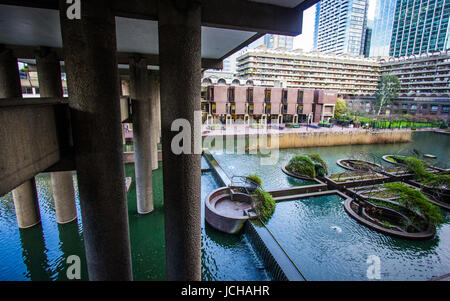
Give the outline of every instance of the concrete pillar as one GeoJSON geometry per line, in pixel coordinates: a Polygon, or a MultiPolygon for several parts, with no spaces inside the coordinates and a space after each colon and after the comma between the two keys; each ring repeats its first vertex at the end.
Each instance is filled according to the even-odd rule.
{"type": "Polygon", "coordinates": [[[130,95],[132,103],[133,119],[133,135],[135,159],[136,192],[137,200],[137,210],[139,214],[146,214],[154,210],[153,203],[152,174],[152,134],[151,107],[149,91],[149,84],[147,66],[147,61],[143,58],[134,57],[130,59],[130,95]]]}
{"type": "Polygon", "coordinates": [[[36,186],[34,178],[32,178],[19,186],[12,191],[13,198],[16,215],[19,228],[28,228],[38,224],[40,224],[40,215],[37,195],[36,186]]]}
{"type": "MultiPolygon", "coordinates": [[[[166,269],[168,280],[201,280],[201,159],[200,154],[174,154],[171,149],[172,138],[179,133],[171,131],[171,125],[174,120],[180,118],[186,119],[194,130],[194,111],[200,111],[201,53],[201,8],[198,1],[165,1],[159,0],[159,49],[162,131],[164,199],[166,254],[166,269]]],[[[193,138],[190,145],[194,145],[193,138]]]]}
{"type": "MultiPolygon", "coordinates": [[[[33,177],[13,190],[13,199],[19,228],[28,228],[40,223],[40,215],[35,182],[33,177]]],[[[22,96],[20,80],[17,60],[13,55],[11,50],[7,49],[0,49],[0,98],[10,98],[14,97],[21,98],[22,96]]]]}
{"type": "Polygon", "coordinates": [[[89,280],[132,280],[132,272],[123,158],[123,148],[121,139],[119,93],[119,81],[116,51],[115,18],[108,0],[86,1],[81,5],[81,19],[70,20],[66,16],[67,5],[65,0],[59,1],[62,36],[72,121],[73,134],[84,239],[89,280]]]}
{"type": "Polygon", "coordinates": [[[56,217],[59,224],[64,224],[68,223],[77,219],[77,214],[76,209],[74,189],[73,187],[72,172],[70,171],[64,171],[60,172],[51,172],[51,181],[55,206],[56,217]]]}
{"type": "Polygon", "coordinates": [[[152,168],[153,170],[158,169],[158,147],[159,133],[160,117],[158,108],[159,100],[159,74],[155,71],[150,72],[150,90],[151,112],[151,126],[152,132],[151,130],[152,138],[151,143],[152,168]]]}
{"type": "MultiPolygon", "coordinates": [[[[52,188],[55,205],[56,218],[58,223],[63,224],[73,221],[77,218],[74,189],[73,187],[72,172],[70,171],[66,171],[62,172],[51,172],[51,178],[52,188]]],[[[41,97],[62,97],[63,95],[60,64],[59,59],[54,52],[52,52],[45,48],[40,48],[36,54],[36,59],[39,85],[41,97]]]]}

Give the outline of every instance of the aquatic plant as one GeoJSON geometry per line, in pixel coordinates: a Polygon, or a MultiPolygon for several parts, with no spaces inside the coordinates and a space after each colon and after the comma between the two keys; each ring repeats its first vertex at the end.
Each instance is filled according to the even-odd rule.
{"type": "Polygon", "coordinates": [[[403,205],[407,208],[419,213],[427,219],[433,225],[437,226],[443,223],[444,221],[439,208],[428,201],[424,194],[420,191],[399,182],[389,183],[384,184],[384,187],[391,192],[399,195],[398,202],[403,205]]]}
{"type": "Polygon", "coordinates": [[[315,167],[316,175],[319,176],[323,176],[327,174],[328,174],[328,167],[326,163],[319,154],[313,153],[311,153],[307,156],[315,163],[315,167]]]}
{"type": "Polygon", "coordinates": [[[409,171],[414,174],[415,179],[416,179],[434,187],[445,186],[447,187],[450,186],[450,175],[446,174],[442,175],[443,174],[435,174],[427,170],[426,169],[425,163],[421,160],[415,157],[400,157],[395,160],[406,165],[409,171]]]}
{"type": "Polygon", "coordinates": [[[304,176],[312,178],[316,178],[315,164],[311,158],[306,155],[295,155],[289,162],[286,166],[286,169],[291,172],[295,174],[304,176]]]}
{"type": "Polygon", "coordinates": [[[254,203],[254,208],[259,218],[262,222],[267,222],[272,216],[275,210],[275,201],[271,194],[259,188],[254,191],[251,196],[254,203]]]}
{"type": "Polygon", "coordinates": [[[260,177],[256,174],[251,174],[247,176],[247,180],[248,179],[253,182],[259,186],[263,185],[262,184],[262,181],[260,177]]]}

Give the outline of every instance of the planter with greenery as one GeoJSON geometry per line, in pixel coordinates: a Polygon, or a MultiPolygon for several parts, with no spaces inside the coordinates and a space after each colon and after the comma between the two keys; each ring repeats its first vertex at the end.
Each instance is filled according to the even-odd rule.
{"type": "Polygon", "coordinates": [[[283,172],[291,176],[302,179],[313,179],[317,177],[323,177],[328,174],[328,168],[326,162],[322,159],[320,155],[312,153],[312,154],[301,155],[297,155],[292,158],[285,167],[282,167],[283,172]]]}
{"type": "Polygon", "coordinates": [[[367,226],[380,232],[398,237],[413,239],[428,239],[434,236],[436,228],[444,222],[439,208],[431,203],[419,190],[399,182],[385,184],[371,191],[362,198],[360,196],[364,193],[359,192],[359,201],[350,201],[345,204],[345,209],[351,216],[367,226]]]}
{"type": "Polygon", "coordinates": [[[253,203],[253,207],[258,217],[255,221],[265,223],[271,218],[275,210],[276,204],[274,199],[271,194],[259,188],[255,192],[251,194],[251,196],[253,203]]]}

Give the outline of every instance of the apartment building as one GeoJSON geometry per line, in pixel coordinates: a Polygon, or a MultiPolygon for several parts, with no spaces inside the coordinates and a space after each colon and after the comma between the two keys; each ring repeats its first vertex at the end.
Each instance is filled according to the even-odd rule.
{"type": "Polygon", "coordinates": [[[202,110],[204,114],[204,120],[211,118],[224,122],[239,121],[245,124],[251,118],[263,123],[312,122],[317,122],[331,118],[334,114],[334,109],[337,99],[337,93],[332,91],[294,88],[290,88],[259,86],[240,85],[235,80],[233,85],[219,84],[204,86],[205,92],[202,98],[202,110]]]}
{"type": "Polygon", "coordinates": [[[315,36],[314,49],[324,53],[347,54],[355,56],[364,54],[365,50],[364,51],[366,32],[368,4],[368,0],[321,0],[316,9],[315,36]]]}
{"type": "Polygon", "coordinates": [[[389,74],[396,75],[399,79],[401,83],[401,87],[399,93],[399,97],[450,97],[450,50],[427,54],[415,55],[407,57],[380,59],[382,66],[380,70],[382,74],[389,74]]]}
{"type": "Polygon", "coordinates": [[[300,50],[291,51],[287,51],[283,49],[273,50],[261,47],[245,51],[237,60],[237,72],[240,79],[247,80],[252,80],[259,83],[264,86],[276,86],[279,82],[287,88],[294,88],[324,90],[335,91],[341,96],[352,95],[373,95],[377,91],[377,87],[380,76],[380,64],[376,59],[343,55],[339,56],[332,54],[324,54],[316,52],[305,53],[300,50]]]}

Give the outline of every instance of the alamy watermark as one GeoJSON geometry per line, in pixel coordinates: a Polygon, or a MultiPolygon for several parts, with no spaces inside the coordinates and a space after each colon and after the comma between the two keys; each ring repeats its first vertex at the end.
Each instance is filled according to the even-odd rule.
{"type": "Polygon", "coordinates": [[[381,279],[381,261],[378,255],[369,255],[366,261],[367,264],[369,264],[369,267],[367,268],[366,275],[369,280],[377,280],[381,279]]]}
{"type": "Polygon", "coordinates": [[[279,157],[279,138],[278,133],[270,133],[267,124],[260,124],[249,120],[248,124],[252,124],[259,125],[254,129],[249,130],[249,126],[243,126],[245,121],[241,120],[230,122],[225,126],[221,121],[210,125],[206,121],[202,123],[202,111],[194,111],[194,124],[192,125],[188,120],[180,118],[173,121],[171,127],[171,132],[177,132],[171,141],[171,150],[175,155],[186,154],[201,154],[204,148],[211,150],[218,154],[225,152],[227,154],[260,154],[260,165],[273,165],[277,164],[279,157]],[[210,132],[209,129],[202,140],[202,128],[208,129],[209,125],[210,132]],[[212,128],[219,127],[218,131],[212,128]]]}
{"type": "Polygon", "coordinates": [[[66,262],[68,266],[67,269],[66,275],[68,280],[80,280],[81,278],[81,261],[79,256],[75,255],[71,255],[67,258],[66,262]]]}
{"type": "Polygon", "coordinates": [[[81,19],[81,0],[66,0],[66,4],[68,4],[68,6],[66,10],[66,15],[69,20],[80,19],[81,19]]]}

